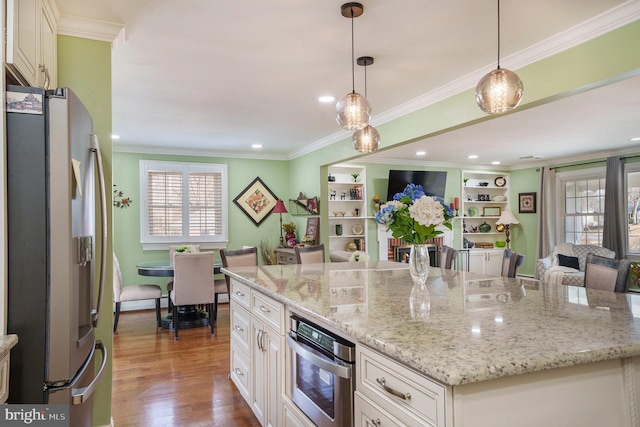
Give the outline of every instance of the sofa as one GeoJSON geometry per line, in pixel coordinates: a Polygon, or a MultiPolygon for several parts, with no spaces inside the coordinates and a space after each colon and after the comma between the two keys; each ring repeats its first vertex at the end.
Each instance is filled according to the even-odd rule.
{"type": "Polygon", "coordinates": [[[536,278],[547,282],[559,284],[578,286],[584,286],[584,274],[587,254],[591,253],[600,256],[615,259],[615,252],[603,247],[592,245],[576,245],[569,243],[563,243],[556,246],[553,250],[551,254],[536,261],[536,278]]]}

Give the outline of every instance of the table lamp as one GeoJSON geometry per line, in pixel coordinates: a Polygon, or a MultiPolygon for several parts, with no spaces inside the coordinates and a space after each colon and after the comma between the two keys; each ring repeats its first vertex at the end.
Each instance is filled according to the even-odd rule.
{"type": "Polygon", "coordinates": [[[507,249],[510,249],[509,243],[510,241],[509,237],[510,231],[510,224],[519,224],[519,222],[510,210],[504,210],[501,214],[499,218],[496,222],[497,225],[504,225],[505,227],[506,243],[507,249]]]}
{"type": "Polygon", "coordinates": [[[283,213],[288,213],[283,201],[284,200],[278,199],[276,204],[273,210],[274,213],[279,213],[280,215],[280,243],[279,248],[281,248],[285,247],[284,244],[282,216],[283,213]]]}

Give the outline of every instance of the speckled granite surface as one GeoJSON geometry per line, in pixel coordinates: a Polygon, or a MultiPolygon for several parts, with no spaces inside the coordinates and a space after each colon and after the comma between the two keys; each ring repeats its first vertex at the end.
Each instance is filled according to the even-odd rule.
{"type": "Polygon", "coordinates": [[[456,385],[603,360],[640,355],[640,295],[620,294],[568,286],[541,283],[531,279],[512,279],[431,268],[427,285],[430,301],[430,309],[426,317],[420,318],[410,311],[410,299],[413,285],[406,265],[386,262],[363,263],[338,263],[230,268],[223,271],[291,307],[318,319],[389,356],[445,384],[456,385]]]}
{"type": "Polygon", "coordinates": [[[14,334],[7,335],[0,335],[0,358],[4,357],[5,355],[9,353],[12,348],[18,343],[18,336],[14,334]]]}

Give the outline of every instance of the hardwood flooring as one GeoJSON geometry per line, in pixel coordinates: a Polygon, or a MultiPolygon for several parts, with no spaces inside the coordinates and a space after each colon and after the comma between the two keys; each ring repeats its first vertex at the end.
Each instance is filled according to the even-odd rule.
{"type": "Polygon", "coordinates": [[[114,337],[113,344],[114,359],[113,365],[112,417],[116,427],[222,426],[229,427],[259,426],[259,423],[233,383],[228,377],[230,348],[229,304],[220,304],[218,311],[218,320],[213,339],[208,327],[181,329],[178,341],[174,341],[173,331],[156,329],[155,310],[121,312],[117,333],[114,337]]]}

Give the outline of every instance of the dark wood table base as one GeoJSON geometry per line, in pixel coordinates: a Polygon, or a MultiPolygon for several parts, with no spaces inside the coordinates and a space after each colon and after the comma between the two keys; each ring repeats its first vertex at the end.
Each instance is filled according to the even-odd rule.
{"type": "MultiPolygon", "coordinates": [[[[208,319],[208,314],[206,311],[197,309],[195,306],[178,307],[179,328],[182,329],[209,326],[208,319]]],[[[173,317],[171,313],[162,317],[161,322],[162,328],[169,329],[173,329],[173,317]]]]}

